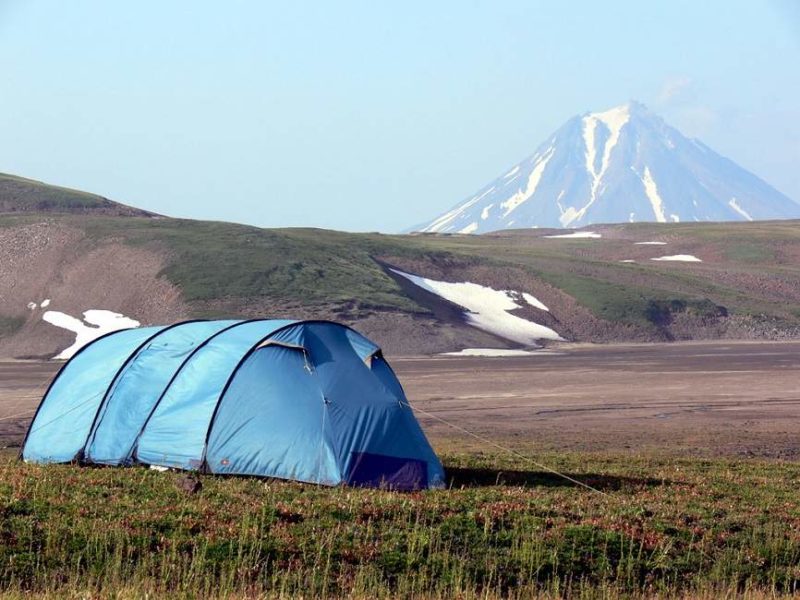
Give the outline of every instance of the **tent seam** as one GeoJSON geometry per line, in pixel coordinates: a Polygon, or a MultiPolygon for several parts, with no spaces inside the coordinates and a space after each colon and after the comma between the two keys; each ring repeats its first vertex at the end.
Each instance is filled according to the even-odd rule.
{"type": "Polygon", "coordinates": [[[102,399],[99,404],[85,441],[78,453],[77,457],[82,461],[85,456],[87,449],[96,436],[96,429],[99,425],[101,420],[100,414],[109,398],[109,393],[125,370],[135,359],[139,353],[144,347],[163,333],[186,324],[207,321],[206,319],[194,319],[179,322],[163,328],[145,340],[138,346],[134,349],[115,374],[108,385],[102,399]]]}
{"type": "Polygon", "coordinates": [[[65,362],[51,382],[44,394],[41,401],[34,414],[22,443],[18,457],[21,461],[23,458],[24,449],[35,422],[53,387],[62,375],[73,362],[82,352],[100,341],[108,338],[125,331],[129,331],[135,328],[126,328],[107,333],[96,338],[80,348],[76,353],[65,362]]]}
{"type": "Polygon", "coordinates": [[[175,371],[153,406],[136,436],[129,455],[125,460],[130,459],[134,462],[140,462],[137,455],[140,439],[155,413],[161,402],[183,369],[195,356],[198,351],[209,343],[218,336],[232,329],[245,324],[263,321],[267,321],[267,319],[250,319],[240,321],[218,331],[208,337],[193,350],[182,362],[175,371]]]}
{"type": "MultiPolygon", "coordinates": [[[[276,329],[256,342],[243,356],[231,373],[216,403],[210,419],[205,438],[201,459],[200,472],[212,472],[207,461],[207,455],[208,445],[214,424],[221,404],[233,380],[241,367],[248,358],[267,340],[278,333],[294,326],[318,323],[327,324],[331,324],[348,329],[359,335],[361,335],[358,331],[344,324],[324,319],[312,319],[308,320],[298,320],[276,329]]],[[[338,464],[337,469],[342,470],[338,464]]]]}

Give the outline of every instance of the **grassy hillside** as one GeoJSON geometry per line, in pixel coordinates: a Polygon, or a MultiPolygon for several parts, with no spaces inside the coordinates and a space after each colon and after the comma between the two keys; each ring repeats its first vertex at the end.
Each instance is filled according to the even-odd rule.
{"type": "Polygon", "coordinates": [[[121,216],[145,216],[149,214],[145,211],[120,204],[97,195],[77,190],[52,185],[16,176],[0,173],[0,213],[26,213],[41,212],[106,214],[121,216]]]}
{"type": "Polygon", "coordinates": [[[488,455],[445,457],[452,489],[411,494],[314,486],[246,478],[201,477],[202,490],[192,495],[183,490],[183,474],[132,469],[93,469],[70,466],[42,467],[7,461],[0,464],[0,586],[8,593],[84,597],[281,597],[456,598],[531,597],[540,593],[586,598],[657,594],[661,597],[720,597],[747,590],[771,596],[800,590],[797,482],[800,472],[797,465],[756,462],[696,461],[588,455],[536,456],[600,490],[602,495],[536,471],[520,460],[488,455]]]}
{"type": "Polygon", "coordinates": [[[228,297],[248,298],[266,296],[304,304],[353,301],[372,307],[419,310],[374,261],[375,256],[441,265],[482,265],[518,268],[564,292],[602,319],[640,326],[656,325],[670,309],[712,317],[721,310],[734,314],[769,317],[785,323],[796,323],[800,315],[800,262],[800,222],[721,224],[623,225],[604,228],[604,238],[597,240],[555,240],[532,235],[450,236],[396,236],[376,234],[353,234],[313,229],[263,229],[227,223],[175,220],[127,220],[97,218],[82,224],[93,237],[123,236],[131,244],[161,244],[170,250],[170,264],[164,272],[191,301],[228,297]],[[694,253],[704,256],[703,264],[659,263],[643,258],[634,264],[619,262],[634,252],[652,255],[694,253]],[[636,246],[634,242],[655,238],[670,240],[667,246],[636,246]],[[764,278],[775,284],[775,290],[762,284],[764,278]]]}
{"type": "MultiPolygon", "coordinates": [[[[352,322],[387,311],[431,319],[435,308],[404,290],[383,269],[378,260],[423,275],[454,281],[467,280],[491,286],[517,286],[520,290],[551,295],[552,325],[570,339],[588,341],[667,339],[702,337],[775,337],[800,335],[800,222],[637,224],[598,226],[602,239],[547,239],[540,230],[513,231],[480,236],[355,234],[315,229],[265,229],[229,223],[157,218],[94,195],[0,174],[0,229],[46,222],[81,232],[78,251],[86,253],[113,242],[146,249],[164,258],[161,274],[177,287],[183,305],[175,311],[198,316],[224,315],[285,314],[336,316],[352,322]],[[672,254],[691,254],[702,258],[702,263],[659,263],[650,259],[672,254]],[[636,241],[664,241],[664,246],[636,245],[636,241]]],[[[9,336],[27,323],[23,308],[31,298],[15,299],[16,312],[0,307],[0,338],[9,336]]],[[[82,285],[91,287],[84,270],[82,285]]],[[[18,241],[10,241],[10,255],[18,241]]]]}

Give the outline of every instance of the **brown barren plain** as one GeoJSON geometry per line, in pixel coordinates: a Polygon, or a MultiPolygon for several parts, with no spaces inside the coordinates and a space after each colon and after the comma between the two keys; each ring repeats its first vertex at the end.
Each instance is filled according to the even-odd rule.
{"type": "MultiPolygon", "coordinates": [[[[486,444],[440,421],[442,420],[501,444],[528,451],[565,451],[631,453],[650,452],[680,456],[797,459],[800,455],[800,342],[743,342],[717,341],[662,344],[601,345],[568,345],[527,357],[499,358],[445,357],[389,357],[433,445],[440,451],[495,451],[486,444]]],[[[37,403],[61,364],[52,362],[0,361],[0,447],[18,448],[37,403]]]]}

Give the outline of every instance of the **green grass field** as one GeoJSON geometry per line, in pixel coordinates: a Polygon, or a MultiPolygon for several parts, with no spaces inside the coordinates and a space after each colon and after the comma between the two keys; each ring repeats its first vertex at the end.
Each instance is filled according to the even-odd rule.
{"type": "Polygon", "coordinates": [[[639,597],[769,597],[800,591],[800,464],[747,461],[670,460],[649,456],[570,455],[535,457],[603,491],[601,495],[540,471],[524,461],[491,454],[445,455],[451,489],[410,494],[343,488],[327,488],[270,480],[204,476],[200,492],[191,495],[177,485],[185,475],[137,469],[23,465],[8,457],[0,465],[0,586],[8,597],[295,597],[418,598],[639,597]]]}

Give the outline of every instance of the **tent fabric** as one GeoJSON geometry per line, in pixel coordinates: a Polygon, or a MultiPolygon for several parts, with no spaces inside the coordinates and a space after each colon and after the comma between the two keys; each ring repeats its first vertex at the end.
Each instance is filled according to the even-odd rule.
{"type": "Polygon", "coordinates": [[[207,341],[179,371],[153,412],[141,435],[135,450],[136,460],[144,463],[191,470],[202,468],[205,441],[210,421],[227,381],[243,357],[254,345],[294,321],[282,320],[264,320],[243,323],[224,331],[207,341]]]}
{"type": "Polygon", "coordinates": [[[171,326],[123,330],[95,340],[74,356],[57,375],[36,413],[22,449],[23,460],[40,463],[77,461],[110,465],[146,464],[223,474],[274,477],[328,485],[351,484],[411,490],[444,485],[443,469],[406,401],[401,385],[375,344],[348,327],[327,321],[258,320],[228,321],[190,321],[171,326]]]}
{"type": "Polygon", "coordinates": [[[149,327],[122,331],[102,337],[80,350],[59,373],[44,396],[27,434],[23,456],[37,461],[58,462],[67,462],[77,459],[85,445],[97,412],[108,388],[119,370],[142,343],[161,331],[163,327],[149,327]]]}
{"type": "Polygon", "coordinates": [[[237,322],[235,321],[197,321],[183,324],[165,331],[137,352],[135,356],[120,373],[106,394],[106,398],[98,411],[95,424],[85,448],[84,460],[100,464],[121,464],[129,461],[138,434],[176,369],[202,340],[237,322]]]}

